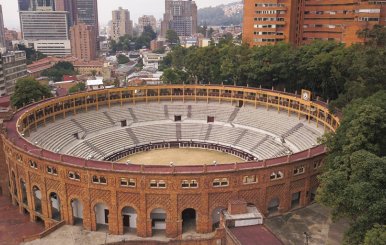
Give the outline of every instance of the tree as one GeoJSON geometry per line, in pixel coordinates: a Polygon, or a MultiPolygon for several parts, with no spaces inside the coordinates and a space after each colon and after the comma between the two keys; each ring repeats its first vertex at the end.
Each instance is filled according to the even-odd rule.
{"type": "Polygon", "coordinates": [[[368,29],[368,28],[361,30],[357,32],[358,37],[363,38],[365,43],[368,45],[372,46],[385,47],[386,43],[386,27],[385,27],[382,25],[374,25],[372,29],[368,29]]]}
{"type": "Polygon", "coordinates": [[[81,82],[79,83],[78,83],[74,86],[69,89],[69,94],[75,93],[79,92],[84,91],[86,90],[86,86],[85,83],[81,82]]]}
{"type": "Polygon", "coordinates": [[[162,74],[161,79],[164,83],[177,84],[181,84],[187,82],[187,80],[188,76],[186,72],[176,69],[167,68],[166,70],[165,68],[163,75],[162,74]]]}
{"type": "Polygon", "coordinates": [[[46,76],[50,78],[54,81],[57,82],[62,80],[64,75],[76,75],[76,72],[72,63],[68,62],[64,62],[63,61],[56,63],[53,67],[47,70],[46,70],[41,74],[44,76],[46,76]]]}
{"type": "Polygon", "coordinates": [[[167,29],[166,35],[166,39],[170,44],[174,45],[178,45],[180,42],[178,35],[174,30],[170,29],[168,31],[167,29]]]}
{"type": "Polygon", "coordinates": [[[18,44],[18,50],[25,51],[26,53],[27,64],[30,64],[43,58],[48,57],[39,51],[37,51],[32,48],[28,48],[24,45],[22,44],[18,44]]]}
{"type": "Polygon", "coordinates": [[[386,91],[381,91],[366,99],[358,100],[348,106],[344,111],[344,116],[340,126],[335,133],[327,136],[325,142],[328,148],[328,155],[325,160],[325,172],[319,177],[320,185],[318,192],[317,200],[322,203],[332,208],[333,219],[343,217],[349,218],[351,226],[346,235],[345,240],[345,244],[362,244],[367,232],[372,229],[375,224],[385,225],[386,209],[385,210],[386,194],[386,137],[385,139],[386,129],[386,91]]]}
{"type": "Polygon", "coordinates": [[[125,64],[129,62],[130,60],[126,55],[120,54],[117,56],[117,62],[120,64],[125,64]]]}
{"type": "Polygon", "coordinates": [[[11,98],[12,105],[16,107],[16,108],[20,108],[31,103],[39,101],[45,98],[53,97],[52,96],[52,94],[48,86],[44,85],[41,85],[36,79],[29,77],[25,77],[27,78],[22,78],[20,79],[16,82],[15,91],[11,98]]]}
{"type": "Polygon", "coordinates": [[[386,225],[380,226],[382,225],[375,225],[372,229],[367,232],[365,238],[364,245],[385,245],[386,243],[386,225]]]}

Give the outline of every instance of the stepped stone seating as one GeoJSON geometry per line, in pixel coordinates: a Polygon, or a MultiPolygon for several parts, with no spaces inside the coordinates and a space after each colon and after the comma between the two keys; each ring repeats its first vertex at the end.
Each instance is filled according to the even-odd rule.
{"type": "Polygon", "coordinates": [[[62,119],[57,119],[55,123],[47,123],[45,127],[40,127],[28,137],[30,141],[48,150],[86,158],[101,159],[116,152],[138,145],[147,144],[151,142],[173,141],[180,140],[187,141],[192,140],[206,142],[217,143],[241,149],[254,155],[260,159],[264,159],[282,156],[288,154],[288,151],[296,152],[308,149],[317,144],[317,140],[323,133],[321,128],[316,128],[314,124],[310,124],[304,119],[299,120],[296,116],[289,117],[286,111],[279,113],[273,109],[269,110],[263,107],[246,106],[241,108],[237,108],[227,103],[220,104],[216,103],[194,102],[162,102],[160,103],[140,103],[120,106],[116,104],[110,108],[100,107],[98,111],[90,110],[86,113],[80,112],[62,119]],[[174,115],[181,115],[182,122],[174,122],[174,115]],[[208,115],[215,118],[214,123],[206,123],[208,115]],[[127,127],[121,127],[120,121],[127,120],[127,127]],[[73,135],[78,133],[78,139],[73,135]]]}

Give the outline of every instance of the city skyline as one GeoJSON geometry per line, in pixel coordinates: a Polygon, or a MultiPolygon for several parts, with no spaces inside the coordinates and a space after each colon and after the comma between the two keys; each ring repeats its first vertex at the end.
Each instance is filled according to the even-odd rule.
{"type": "MultiPolygon", "coordinates": [[[[158,19],[162,18],[162,16],[165,10],[164,7],[164,0],[129,0],[131,1],[123,0],[114,0],[114,4],[111,4],[111,0],[98,0],[99,18],[99,22],[101,26],[105,26],[111,19],[111,14],[113,10],[119,7],[125,8],[129,10],[133,19],[136,24],[139,17],[143,15],[154,15],[158,19]],[[149,6],[153,6],[150,9],[149,6]]],[[[20,30],[20,24],[17,4],[17,0],[0,0],[0,4],[2,5],[3,9],[5,27],[11,29],[20,30]]],[[[226,4],[239,1],[235,0],[195,0],[198,8],[202,8],[212,6],[216,6],[222,4],[226,4]]]]}

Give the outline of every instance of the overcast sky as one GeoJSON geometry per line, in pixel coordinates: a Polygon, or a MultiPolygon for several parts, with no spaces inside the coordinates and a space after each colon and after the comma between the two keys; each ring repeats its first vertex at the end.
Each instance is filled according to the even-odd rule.
{"type": "MultiPolygon", "coordinates": [[[[99,16],[99,22],[104,26],[111,18],[111,11],[118,8],[120,6],[129,10],[131,14],[131,17],[136,24],[138,17],[144,14],[155,15],[157,19],[161,18],[164,11],[164,0],[98,0],[99,16]]],[[[20,30],[18,13],[17,0],[0,0],[0,4],[2,5],[5,27],[20,30]]],[[[229,3],[237,1],[238,0],[195,0],[199,8],[229,3]]]]}

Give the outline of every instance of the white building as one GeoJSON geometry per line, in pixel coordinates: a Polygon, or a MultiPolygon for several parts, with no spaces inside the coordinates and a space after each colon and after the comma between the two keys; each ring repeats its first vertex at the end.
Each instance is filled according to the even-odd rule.
{"type": "Polygon", "coordinates": [[[126,9],[122,9],[120,6],[119,9],[112,12],[112,25],[110,35],[111,38],[116,41],[122,36],[127,35],[133,36],[133,23],[130,19],[130,12],[126,9]]]}

